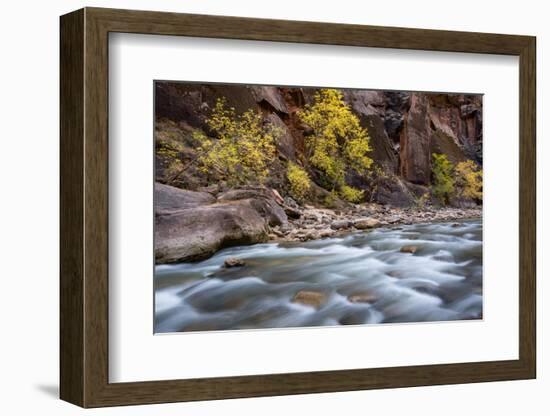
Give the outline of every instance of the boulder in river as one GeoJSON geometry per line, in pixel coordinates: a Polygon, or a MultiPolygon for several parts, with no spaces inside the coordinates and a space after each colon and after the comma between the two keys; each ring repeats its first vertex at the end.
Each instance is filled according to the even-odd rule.
{"type": "Polygon", "coordinates": [[[358,229],[362,230],[377,227],[381,225],[381,221],[378,220],[373,218],[359,218],[353,222],[353,226],[358,229]]]}
{"type": "Polygon", "coordinates": [[[256,210],[260,213],[267,219],[270,226],[275,226],[285,224],[287,221],[287,215],[282,207],[276,202],[281,197],[274,190],[261,187],[251,187],[243,189],[237,189],[231,190],[222,194],[217,198],[219,202],[250,200],[256,210]]]}
{"type": "Polygon", "coordinates": [[[417,246],[413,245],[408,245],[401,247],[400,252],[405,253],[409,253],[413,254],[417,252],[418,248],[417,246]]]}
{"type": "Polygon", "coordinates": [[[227,257],[224,262],[224,266],[227,268],[240,267],[245,265],[245,261],[239,258],[233,257],[227,257]]]}
{"type": "Polygon", "coordinates": [[[283,210],[273,201],[266,198],[227,199],[216,202],[209,194],[182,190],[165,185],[155,185],[155,258],[157,264],[201,260],[209,257],[219,250],[226,247],[266,242],[268,238],[268,225],[287,224],[287,217],[283,210]]]}
{"type": "Polygon", "coordinates": [[[370,292],[359,292],[361,293],[356,293],[349,296],[348,295],[348,300],[352,303],[372,303],[376,301],[379,298],[372,293],[370,292]]]}
{"type": "Polygon", "coordinates": [[[327,301],[327,295],[323,292],[304,290],[300,290],[302,291],[297,292],[291,302],[298,303],[308,305],[313,307],[318,308],[322,305],[327,301]]]}

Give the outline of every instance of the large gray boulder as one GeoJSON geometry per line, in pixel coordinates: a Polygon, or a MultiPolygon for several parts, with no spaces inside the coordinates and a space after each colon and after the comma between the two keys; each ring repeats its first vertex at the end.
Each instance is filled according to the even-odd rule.
{"type": "Polygon", "coordinates": [[[261,216],[251,204],[251,199],[233,203],[208,205],[185,209],[156,217],[155,240],[155,258],[157,264],[179,262],[194,261],[208,258],[222,248],[235,245],[260,243],[267,241],[268,236],[265,219],[261,216]]]}
{"type": "Polygon", "coordinates": [[[184,190],[171,186],[162,184],[157,182],[155,185],[155,210],[157,213],[169,211],[180,210],[186,208],[190,208],[202,205],[211,204],[216,202],[216,198],[210,194],[205,192],[197,192],[184,190]]]}
{"type": "Polygon", "coordinates": [[[264,219],[266,219],[270,226],[276,226],[286,224],[288,219],[284,209],[276,202],[277,195],[275,195],[271,189],[265,188],[248,188],[246,189],[238,189],[228,191],[218,196],[218,202],[249,200],[251,201],[249,202],[264,219]]]}
{"type": "Polygon", "coordinates": [[[283,209],[270,199],[253,193],[247,193],[248,198],[224,199],[217,201],[210,195],[206,193],[187,191],[165,185],[155,184],[155,254],[156,264],[195,261],[207,258],[223,248],[231,246],[260,243],[268,241],[268,226],[286,223],[287,219],[283,209]]]}
{"type": "Polygon", "coordinates": [[[400,178],[392,175],[393,176],[386,176],[378,178],[375,180],[372,199],[373,201],[383,205],[388,205],[396,207],[408,207],[413,206],[416,200],[408,188],[406,183],[400,178]]]}

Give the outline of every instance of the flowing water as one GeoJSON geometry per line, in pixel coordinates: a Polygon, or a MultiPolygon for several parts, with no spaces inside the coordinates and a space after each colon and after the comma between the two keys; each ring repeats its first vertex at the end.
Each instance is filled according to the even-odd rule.
{"type": "Polygon", "coordinates": [[[439,223],[408,225],[363,232],[354,232],[340,238],[330,238],[300,243],[261,244],[224,249],[203,262],[155,266],[155,332],[168,332],[363,324],[480,319],[482,314],[482,220],[470,220],[457,223],[439,223]],[[299,291],[317,292],[322,295],[321,305],[309,305],[293,301],[299,291]],[[224,260],[230,256],[245,260],[245,267],[224,268],[224,260]],[[414,254],[401,252],[401,247],[414,245],[417,250],[414,254]]]}

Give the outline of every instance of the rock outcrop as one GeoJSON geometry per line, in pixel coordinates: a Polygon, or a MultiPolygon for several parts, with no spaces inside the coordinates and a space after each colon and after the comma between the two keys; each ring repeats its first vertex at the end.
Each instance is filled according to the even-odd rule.
{"type": "Polygon", "coordinates": [[[382,168],[388,172],[396,173],[398,165],[397,153],[387,133],[385,126],[386,100],[384,91],[346,90],[344,95],[354,111],[359,117],[362,127],[367,129],[370,139],[370,144],[372,148],[371,158],[376,161],[382,168]]]}
{"type": "Polygon", "coordinates": [[[373,200],[377,201],[378,203],[395,207],[409,207],[414,204],[415,198],[407,186],[405,181],[397,176],[384,176],[376,179],[373,185],[373,200]]]}
{"type": "Polygon", "coordinates": [[[400,138],[400,171],[403,178],[408,181],[413,183],[426,185],[430,183],[431,169],[431,157],[430,150],[431,146],[428,113],[428,99],[425,94],[413,93],[411,97],[411,106],[404,123],[400,138]]]}
{"type": "Polygon", "coordinates": [[[158,183],[155,183],[155,208],[157,215],[171,212],[183,209],[197,207],[197,206],[211,204],[216,202],[216,198],[210,194],[205,192],[197,192],[185,190],[158,183]]]}
{"type": "Polygon", "coordinates": [[[287,216],[283,207],[282,207],[276,202],[277,196],[271,189],[257,187],[259,188],[237,189],[228,191],[218,196],[218,201],[223,203],[229,201],[247,201],[267,222],[271,226],[284,225],[287,221],[287,216]]]}
{"type": "Polygon", "coordinates": [[[254,193],[249,189],[246,198],[234,198],[226,197],[216,201],[210,194],[199,192],[185,191],[165,185],[156,184],[155,189],[156,210],[155,215],[155,258],[157,264],[200,260],[210,256],[222,248],[235,245],[258,243],[268,241],[268,225],[284,225],[287,220],[284,210],[262,193],[254,193]]]}

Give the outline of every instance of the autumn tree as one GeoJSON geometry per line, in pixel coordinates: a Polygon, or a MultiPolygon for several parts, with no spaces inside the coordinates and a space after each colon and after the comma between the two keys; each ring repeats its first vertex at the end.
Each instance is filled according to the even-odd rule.
{"type": "Polygon", "coordinates": [[[371,149],[367,130],[361,127],[358,117],[354,114],[349,106],[344,102],[342,93],[334,89],[322,89],[315,94],[313,104],[305,107],[299,114],[300,119],[313,130],[313,134],[306,138],[306,144],[309,162],[326,176],[333,191],[337,191],[340,196],[352,202],[359,202],[363,196],[363,192],[346,184],[345,179],[346,168],[350,167],[361,173],[370,168],[373,162],[368,155],[371,149]]]}
{"type": "Polygon", "coordinates": [[[432,165],[433,185],[432,189],[435,196],[439,199],[442,204],[448,204],[454,192],[455,187],[454,170],[454,166],[448,159],[446,155],[433,153],[432,156],[432,165]]]}
{"type": "Polygon", "coordinates": [[[311,182],[308,173],[302,168],[293,162],[289,162],[287,167],[287,171],[286,175],[288,180],[290,184],[290,191],[291,195],[299,201],[303,201],[309,191],[311,187],[311,182]]]}
{"type": "MultiPolygon", "coordinates": [[[[276,128],[270,123],[264,123],[262,116],[251,109],[242,114],[238,115],[233,107],[227,107],[225,98],[219,98],[216,103],[210,115],[206,121],[212,136],[206,134],[201,130],[197,130],[192,134],[196,145],[195,157],[186,163],[173,158],[170,168],[174,173],[168,182],[173,181],[191,166],[196,165],[200,171],[205,177],[224,181],[232,186],[249,183],[263,183],[269,174],[269,168],[274,159],[276,151],[275,143],[280,134],[280,130],[276,128]]],[[[168,156],[174,156],[174,153],[164,152],[168,156]]]]}
{"type": "Polygon", "coordinates": [[[456,183],[460,196],[467,198],[478,200],[482,200],[482,187],[483,189],[482,180],[483,174],[478,165],[471,160],[467,160],[457,164],[455,168],[456,183]]]}

